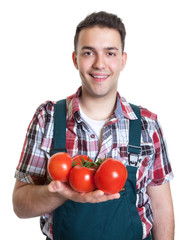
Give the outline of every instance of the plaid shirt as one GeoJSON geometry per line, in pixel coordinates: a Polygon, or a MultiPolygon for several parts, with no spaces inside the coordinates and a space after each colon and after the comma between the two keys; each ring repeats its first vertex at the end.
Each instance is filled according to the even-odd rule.
{"type": "MultiPolygon", "coordinates": [[[[128,136],[129,120],[133,120],[137,118],[127,101],[117,93],[117,105],[113,115],[104,127],[103,132],[101,148],[99,148],[98,138],[92,130],[82,119],[79,110],[79,97],[81,90],[80,88],[75,94],[67,98],[67,110],[68,108],[67,118],[66,147],[68,152],[72,157],[79,154],[87,155],[95,161],[97,158],[106,156],[115,158],[123,162],[124,166],[128,165],[127,147],[128,141],[128,136]]],[[[137,199],[136,204],[143,227],[143,239],[147,236],[152,228],[153,220],[152,211],[149,197],[146,192],[147,186],[154,186],[164,184],[172,179],[173,175],[167,153],[166,144],[160,127],[156,115],[141,107],[141,124],[142,126],[141,141],[142,152],[139,161],[139,167],[137,173],[137,199]]],[[[50,181],[47,171],[47,164],[52,147],[53,136],[54,110],[54,102],[47,101],[37,109],[31,122],[28,128],[26,137],[20,159],[15,175],[16,179],[31,184],[48,184],[50,181]]],[[[52,213],[48,213],[41,217],[41,228],[44,234],[52,239],[52,213]]]]}

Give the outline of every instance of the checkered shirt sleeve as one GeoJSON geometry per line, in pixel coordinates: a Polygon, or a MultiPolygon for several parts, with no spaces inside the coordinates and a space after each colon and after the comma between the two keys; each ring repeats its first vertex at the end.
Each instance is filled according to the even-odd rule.
{"type": "Polygon", "coordinates": [[[48,101],[38,107],[29,125],[25,139],[19,162],[15,174],[15,178],[20,181],[32,184],[46,184],[46,168],[52,143],[52,138],[53,138],[52,134],[54,106],[53,102],[48,101]]]}

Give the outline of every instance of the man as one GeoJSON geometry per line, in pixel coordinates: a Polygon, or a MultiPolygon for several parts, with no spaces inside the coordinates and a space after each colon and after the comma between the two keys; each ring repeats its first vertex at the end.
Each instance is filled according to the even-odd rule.
{"type": "MultiPolygon", "coordinates": [[[[67,184],[56,181],[51,181],[47,172],[47,165],[53,145],[54,111],[54,102],[46,102],[38,108],[29,126],[21,157],[15,174],[16,180],[13,196],[14,210],[18,217],[27,218],[41,216],[41,227],[44,234],[50,239],[88,239],[125,239],[129,240],[140,239],[151,239],[151,231],[154,240],[174,240],[174,221],[172,200],[169,183],[173,175],[167,154],[165,142],[156,115],[143,108],[140,109],[142,130],[141,137],[141,153],[138,160],[138,168],[130,166],[127,150],[130,123],[138,118],[127,101],[119,96],[117,90],[119,74],[125,67],[127,56],[124,51],[125,29],[121,19],[114,15],[104,12],[92,13],[78,25],[74,41],[75,49],[72,56],[74,65],[79,72],[82,84],[77,93],[67,98],[67,118],[66,147],[68,152],[72,157],[79,154],[85,154],[95,160],[106,155],[122,161],[127,168],[135,169],[136,200],[132,207],[137,209],[137,213],[124,219],[131,206],[121,211],[121,218],[116,216],[119,212],[119,204],[127,205],[126,200],[122,201],[123,197],[122,192],[110,195],[105,194],[99,190],[87,193],[77,193],[67,184]],[[109,213],[96,216],[100,208],[102,213],[106,207],[115,213],[109,217],[109,213]],[[139,218],[141,223],[135,227],[135,220],[126,228],[127,222],[134,217],[139,218]],[[88,221],[88,214],[92,208],[93,214],[88,221]],[[82,208],[83,212],[78,210],[82,208]],[[87,233],[88,226],[90,230],[87,233]]],[[[125,189],[125,195],[129,194],[129,190],[125,189]]]]}

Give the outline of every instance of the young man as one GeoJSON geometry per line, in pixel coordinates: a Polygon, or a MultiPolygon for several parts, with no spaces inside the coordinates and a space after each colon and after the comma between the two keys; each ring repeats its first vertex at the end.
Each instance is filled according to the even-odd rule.
{"type": "Polygon", "coordinates": [[[16,180],[13,196],[14,210],[18,217],[27,218],[41,216],[41,229],[48,239],[91,239],[114,239],[127,240],[152,239],[151,232],[154,240],[174,240],[174,223],[173,208],[169,182],[173,176],[163,135],[157,120],[158,116],[140,107],[141,119],[141,153],[138,158],[137,167],[130,164],[128,153],[129,129],[130,123],[138,118],[128,102],[118,94],[117,89],[119,74],[125,67],[127,56],[124,51],[125,29],[121,20],[115,15],[104,12],[92,13],[78,25],[74,41],[75,49],[73,53],[73,62],[81,77],[82,85],[75,94],[67,98],[67,118],[66,145],[67,151],[72,157],[79,154],[89,155],[94,161],[99,157],[109,156],[119,160],[128,168],[129,177],[133,175],[130,186],[124,191],[116,194],[108,195],[99,190],[87,193],[77,193],[69,185],[56,181],[51,181],[47,172],[47,165],[53,145],[54,113],[54,102],[46,102],[38,108],[29,126],[21,157],[15,174],[16,180]],[[132,191],[134,202],[130,201],[129,188],[132,191]]]}

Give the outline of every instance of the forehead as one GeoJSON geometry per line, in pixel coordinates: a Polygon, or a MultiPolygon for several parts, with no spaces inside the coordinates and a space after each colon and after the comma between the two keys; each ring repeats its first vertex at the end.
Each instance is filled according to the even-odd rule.
{"type": "Polygon", "coordinates": [[[120,34],[117,30],[112,28],[95,26],[96,27],[93,27],[82,29],[80,33],[79,32],[78,45],[78,50],[81,49],[85,46],[89,46],[95,48],[100,48],[115,47],[121,50],[121,38],[120,34]]]}

